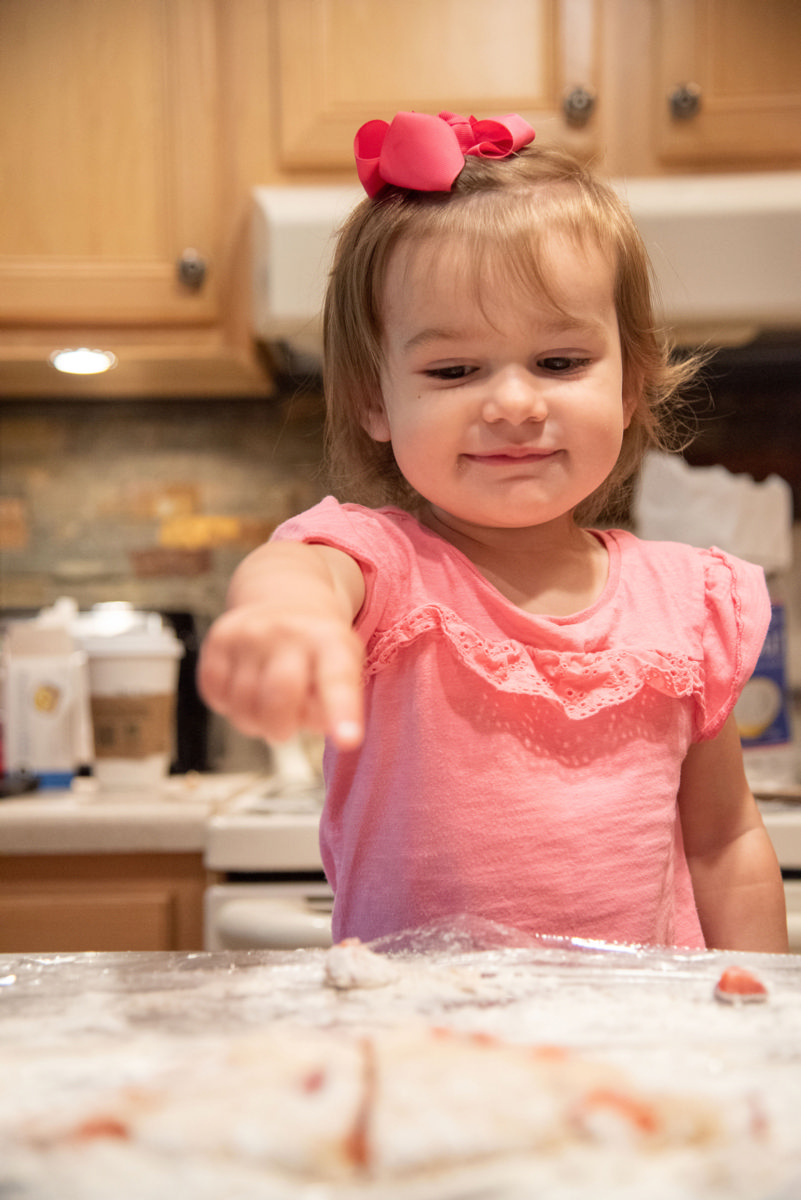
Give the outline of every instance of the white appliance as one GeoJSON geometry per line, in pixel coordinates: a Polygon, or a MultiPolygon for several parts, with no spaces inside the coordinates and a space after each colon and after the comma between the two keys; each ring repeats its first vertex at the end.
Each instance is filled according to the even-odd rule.
{"type": "Polygon", "coordinates": [[[758,798],[766,827],[777,854],[783,872],[790,947],[792,953],[801,954],[801,786],[787,788],[758,798]]]}
{"type": "Polygon", "coordinates": [[[207,827],[205,865],[216,879],[205,890],[204,943],[207,950],[248,949],[295,949],[330,945],[333,895],[324,875],[319,847],[319,823],[325,794],[321,780],[299,738],[273,748],[275,774],[247,781],[211,818],[207,827]]]}
{"type": "MultiPolygon", "coordinates": [[[[663,319],[675,329],[679,342],[743,343],[763,329],[801,328],[801,172],[780,172],[619,180],[613,184],[629,204],[649,250],[661,299],[663,319]]],[[[320,314],[337,231],[346,215],[364,193],[357,187],[278,187],[256,187],[253,197],[253,320],[256,339],[269,343],[286,343],[296,354],[317,356],[321,349],[320,314]]]]}
{"type": "Polygon", "coordinates": [[[321,348],[321,314],[326,284],[332,261],[336,234],[347,214],[364,195],[362,188],[338,186],[278,187],[257,187],[253,194],[252,249],[252,307],[254,332],[257,340],[268,343],[285,342],[296,355],[320,356],[321,348]]]}

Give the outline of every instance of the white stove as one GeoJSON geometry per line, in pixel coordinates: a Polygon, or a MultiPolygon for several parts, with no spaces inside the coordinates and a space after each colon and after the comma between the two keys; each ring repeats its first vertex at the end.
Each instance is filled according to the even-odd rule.
{"type": "Polygon", "coordinates": [[[247,789],[236,794],[210,821],[207,833],[205,863],[210,870],[227,872],[321,872],[322,868],[318,842],[319,823],[324,796],[322,783],[286,781],[268,777],[253,782],[247,789]]]}
{"type": "Polygon", "coordinates": [[[240,790],[209,820],[204,865],[218,877],[207,889],[205,899],[205,947],[209,950],[261,948],[268,949],[291,949],[331,945],[332,892],[324,877],[319,847],[319,823],[324,797],[322,782],[312,773],[297,770],[292,773],[256,779],[240,790]]]}

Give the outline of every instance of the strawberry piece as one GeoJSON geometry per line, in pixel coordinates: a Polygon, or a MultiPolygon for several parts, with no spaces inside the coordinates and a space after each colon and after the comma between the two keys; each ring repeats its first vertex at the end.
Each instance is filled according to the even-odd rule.
{"type": "Polygon", "coordinates": [[[739,967],[729,967],[724,970],[715,988],[715,996],[718,1000],[728,1003],[759,1002],[766,1001],[768,994],[767,989],[758,977],[749,970],[739,967]]]}

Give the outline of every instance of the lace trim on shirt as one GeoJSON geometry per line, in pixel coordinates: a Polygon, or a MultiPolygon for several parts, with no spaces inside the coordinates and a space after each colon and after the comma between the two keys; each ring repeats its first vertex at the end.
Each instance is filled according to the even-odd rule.
{"type": "Polygon", "coordinates": [[[375,640],[366,663],[366,675],[374,675],[391,664],[402,650],[430,632],[443,637],[464,665],[501,692],[541,697],[559,706],[570,719],[582,720],[606,708],[623,704],[647,687],[672,697],[688,697],[702,690],[702,665],[684,654],[645,649],[586,652],[550,650],[528,646],[516,640],[487,640],[450,610],[434,605],[419,607],[375,640]]]}

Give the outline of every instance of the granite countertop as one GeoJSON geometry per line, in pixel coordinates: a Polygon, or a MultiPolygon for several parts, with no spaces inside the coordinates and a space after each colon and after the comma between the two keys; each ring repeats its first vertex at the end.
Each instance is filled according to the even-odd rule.
{"type": "Polygon", "coordinates": [[[251,785],[255,777],[251,774],[205,775],[191,774],[169,777],[158,789],[104,791],[91,779],[77,778],[70,789],[47,789],[0,801],[0,855],[163,852],[202,852],[205,848],[207,820],[243,788],[251,785]]]}

